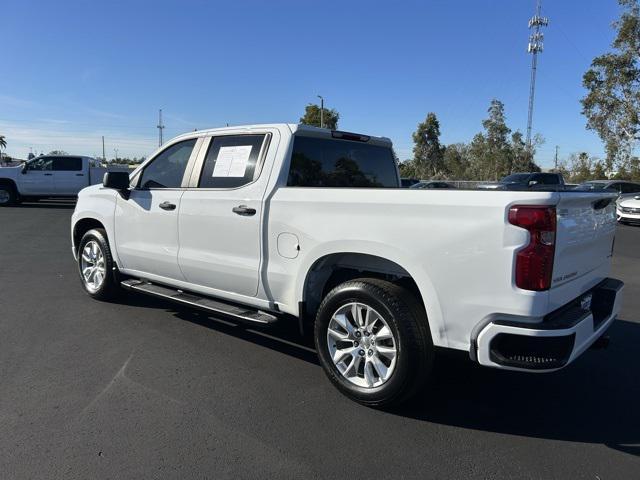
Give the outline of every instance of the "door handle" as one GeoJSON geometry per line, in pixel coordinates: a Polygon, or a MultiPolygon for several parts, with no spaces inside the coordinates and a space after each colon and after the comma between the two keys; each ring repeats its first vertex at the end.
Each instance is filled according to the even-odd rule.
{"type": "Polygon", "coordinates": [[[45,173],[44,176],[51,176],[54,174],[50,173],[45,173]]]}
{"type": "Polygon", "coordinates": [[[79,174],[76,174],[76,176],[83,176],[85,175],[81,173],[77,173],[79,174]]]}
{"type": "Polygon", "coordinates": [[[161,209],[171,211],[171,210],[175,210],[176,206],[176,205],[167,201],[160,203],[159,206],[161,209]]]}
{"type": "Polygon", "coordinates": [[[256,209],[247,207],[246,205],[240,205],[238,206],[233,208],[232,211],[237,214],[243,216],[252,216],[256,214],[256,209]]]}

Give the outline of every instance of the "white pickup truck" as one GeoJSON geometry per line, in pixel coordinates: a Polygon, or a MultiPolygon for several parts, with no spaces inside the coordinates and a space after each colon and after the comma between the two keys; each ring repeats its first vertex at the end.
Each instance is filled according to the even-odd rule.
{"type": "Polygon", "coordinates": [[[164,298],[240,320],[264,325],[296,318],[301,328],[313,328],[318,357],[330,380],[347,396],[368,406],[382,406],[405,401],[426,384],[437,346],[465,351],[481,365],[504,369],[543,372],[565,367],[604,334],[620,310],[622,282],[608,278],[616,224],[614,194],[573,192],[427,190],[402,189],[389,139],[298,125],[278,124],[216,129],[189,133],[171,140],[131,174],[107,173],[102,184],[81,191],[71,224],[72,249],[85,291],[97,299],[110,298],[123,288],[164,298]]]}
{"type": "Polygon", "coordinates": [[[106,169],[100,167],[99,161],[90,157],[66,155],[48,155],[38,157],[18,166],[0,168],[0,206],[7,206],[18,202],[23,199],[35,199],[49,197],[72,197],[77,195],[80,190],[88,186],[101,182],[106,169]]]}

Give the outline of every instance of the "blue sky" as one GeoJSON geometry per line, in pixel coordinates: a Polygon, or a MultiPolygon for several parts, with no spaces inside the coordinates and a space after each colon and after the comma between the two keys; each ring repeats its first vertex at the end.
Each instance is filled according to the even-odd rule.
{"type": "MultiPolygon", "coordinates": [[[[157,145],[157,113],[162,107],[165,117],[165,138],[190,130],[234,124],[272,122],[297,122],[306,104],[324,95],[327,107],[339,109],[342,129],[391,137],[402,160],[411,156],[411,134],[429,111],[438,114],[444,143],[467,142],[479,131],[491,98],[504,101],[509,127],[525,131],[531,58],[526,52],[529,17],[533,14],[534,0],[321,1],[125,1],[121,2],[4,0],[2,10],[2,63],[0,67],[0,134],[7,135],[8,153],[24,159],[32,146],[37,152],[55,149],[91,155],[101,154],[101,135],[105,135],[108,158],[118,147],[120,156],[148,155],[157,145]]],[[[604,148],[596,135],[586,130],[579,100],[584,94],[580,79],[594,57],[608,50],[614,34],[611,25],[620,12],[615,0],[543,0],[543,9],[551,24],[545,31],[545,52],[540,56],[533,129],[546,139],[536,159],[547,167],[552,161],[555,145],[559,145],[561,158],[582,149],[602,157],[604,148]]]]}

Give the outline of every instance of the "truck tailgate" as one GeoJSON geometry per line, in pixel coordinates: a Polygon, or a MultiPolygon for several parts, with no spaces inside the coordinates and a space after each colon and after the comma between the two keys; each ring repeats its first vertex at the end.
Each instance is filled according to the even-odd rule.
{"type": "Polygon", "coordinates": [[[615,210],[615,194],[604,193],[602,194],[571,192],[560,193],[560,200],[556,207],[557,215],[557,228],[556,245],[550,298],[551,308],[558,308],[606,278],[609,271],[616,225],[615,210]]]}

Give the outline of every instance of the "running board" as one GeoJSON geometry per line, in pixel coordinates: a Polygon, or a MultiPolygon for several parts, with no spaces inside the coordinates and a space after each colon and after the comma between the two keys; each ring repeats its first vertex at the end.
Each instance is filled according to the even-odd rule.
{"type": "Polygon", "coordinates": [[[186,293],[181,290],[159,285],[136,279],[130,279],[121,282],[122,287],[128,290],[139,292],[163,298],[183,304],[199,308],[204,310],[221,314],[249,322],[263,324],[271,324],[277,321],[278,317],[262,311],[221,302],[205,297],[190,293],[186,293]]]}

